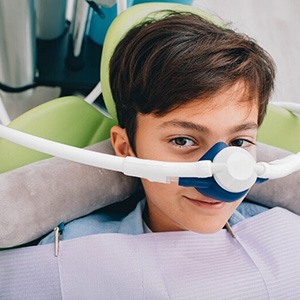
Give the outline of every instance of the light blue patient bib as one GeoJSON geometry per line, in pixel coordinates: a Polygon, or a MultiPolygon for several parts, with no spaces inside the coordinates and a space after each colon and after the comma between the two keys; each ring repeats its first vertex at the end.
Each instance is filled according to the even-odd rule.
{"type": "Polygon", "coordinates": [[[212,234],[198,234],[191,232],[154,233],[135,235],[113,234],[98,234],[59,242],[59,255],[55,258],[53,244],[18,249],[0,252],[0,299],[156,299],[295,299],[300,299],[300,217],[284,209],[275,208],[240,222],[232,227],[235,237],[225,230],[212,234]]]}

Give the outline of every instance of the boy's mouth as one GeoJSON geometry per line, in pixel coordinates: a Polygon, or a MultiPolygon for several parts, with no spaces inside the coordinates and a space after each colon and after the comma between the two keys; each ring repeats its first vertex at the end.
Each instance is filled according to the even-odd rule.
{"type": "Polygon", "coordinates": [[[191,203],[197,206],[207,208],[215,209],[219,209],[223,208],[226,204],[227,203],[216,200],[208,198],[198,199],[190,198],[186,196],[183,197],[188,200],[191,203]]]}

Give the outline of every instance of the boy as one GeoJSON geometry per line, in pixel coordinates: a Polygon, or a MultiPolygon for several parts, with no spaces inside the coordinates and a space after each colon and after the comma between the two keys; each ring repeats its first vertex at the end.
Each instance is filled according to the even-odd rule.
{"type": "MultiPolygon", "coordinates": [[[[111,128],[111,141],[117,156],[135,156],[140,158],[167,161],[197,161],[213,144],[222,141],[230,145],[246,148],[255,157],[255,140],[258,126],[262,123],[268,101],[274,85],[275,68],[272,60],[268,54],[252,40],[229,29],[221,28],[194,14],[170,12],[164,19],[156,21],[149,19],[130,30],[117,47],[110,62],[110,83],[117,110],[119,125],[111,128]]],[[[241,205],[242,199],[231,203],[221,202],[203,195],[194,188],[180,187],[176,183],[166,184],[155,183],[141,179],[146,199],[139,202],[134,210],[127,215],[116,216],[113,212],[100,211],[69,223],[64,229],[63,240],[93,233],[114,233],[139,234],[149,232],[156,232],[190,230],[201,233],[214,233],[223,228],[228,223],[233,224],[267,209],[247,202],[241,205]]],[[[53,233],[41,242],[46,243],[53,241],[53,233]]]]}

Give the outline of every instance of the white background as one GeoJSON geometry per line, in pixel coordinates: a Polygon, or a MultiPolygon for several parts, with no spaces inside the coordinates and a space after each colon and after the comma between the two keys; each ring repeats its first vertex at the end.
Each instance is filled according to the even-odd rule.
{"type": "Polygon", "coordinates": [[[296,0],[194,0],[193,5],[215,14],[224,20],[231,22],[231,28],[236,29],[237,31],[245,33],[252,37],[264,48],[271,54],[277,66],[277,75],[275,92],[271,100],[278,101],[288,101],[300,103],[300,87],[299,89],[300,76],[300,1],[296,0]]]}

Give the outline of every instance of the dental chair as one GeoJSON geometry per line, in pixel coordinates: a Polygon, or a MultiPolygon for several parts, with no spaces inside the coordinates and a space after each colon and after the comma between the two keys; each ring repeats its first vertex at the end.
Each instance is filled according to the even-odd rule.
{"type": "MultiPolygon", "coordinates": [[[[109,138],[109,129],[117,123],[116,112],[109,85],[109,60],[116,45],[126,31],[145,16],[158,10],[174,8],[194,12],[195,8],[190,6],[166,3],[147,4],[135,6],[118,16],[108,31],[103,48],[100,71],[102,91],[105,107],[100,110],[90,101],[74,96],[59,98],[48,102],[32,109],[11,122],[8,127],[40,137],[76,147],[84,148],[89,146],[98,151],[105,151],[113,153],[109,142],[105,144],[100,143],[109,138]],[[109,113],[103,113],[104,109],[109,113]]],[[[68,178],[73,178],[75,184],[69,194],[76,198],[80,197],[84,198],[88,194],[93,199],[92,204],[88,201],[86,206],[90,209],[83,209],[81,205],[76,206],[80,201],[74,202],[70,199],[68,205],[56,207],[60,213],[57,219],[62,218],[67,221],[91,212],[100,207],[96,202],[97,193],[105,193],[106,184],[102,190],[90,178],[97,178],[103,182],[103,178],[98,178],[98,173],[92,168],[84,168],[86,176],[83,184],[79,185],[79,179],[73,177],[75,172],[71,167],[75,168],[75,164],[57,159],[48,162],[49,155],[16,144],[0,137],[0,173],[5,173],[0,176],[2,183],[2,194],[15,198],[32,200],[31,194],[35,194],[38,202],[40,197],[49,201],[43,201],[44,205],[49,202],[58,202],[61,197],[66,199],[63,182],[67,182],[68,178]],[[24,178],[29,178],[29,173],[32,180],[36,180],[36,186],[42,188],[25,193],[19,186],[34,186],[33,182],[24,182],[24,178]],[[52,193],[47,196],[43,195],[38,196],[42,191],[54,190],[57,182],[63,186],[57,189],[57,195],[52,193]],[[69,215],[64,213],[72,205],[72,211],[77,213],[69,215]],[[46,184],[40,182],[39,177],[43,177],[46,184]],[[60,167],[54,167],[59,161],[60,167]],[[80,189],[75,189],[74,186],[80,186],[80,189]],[[38,165],[33,163],[41,161],[38,165]],[[45,175],[45,169],[49,170],[45,175]],[[67,170],[73,170],[72,174],[67,170]]],[[[300,151],[300,116],[291,111],[289,106],[284,103],[279,105],[270,103],[268,107],[267,114],[258,134],[258,142],[274,146],[294,153],[300,151]]],[[[118,192],[112,192],[104,203],[106,204],[114,197],[120,197],[120,201],[129,196],[130,189],[134,189],[136,184],[115,176],[114,180],[115,184],[110,187],[118,191],[118,186],[122,186],[118,192]],[[124,188],[125,182],[129,186],[124,188]]],[[[20,222],[20,237],[8,246],[25,243],[34,239],[50,230],[57,223],[53,220],[43,228],[42,221],[38,222],[43,229],[30,235],[25,235],[20,222]]],[[[200,12],[203,16],[216,22],[220,22],[204,12],[200,12]]],[[[20,201],[19,205],[26,205],[26,201],[20,201]]],[[[6,215],[9,215],[12,209],[8,208],[6,215]]],[[[11,237],[12,232],[8,231],[6,235],[11,237]]],[[[26,227],[33,228],[32,222],[26,227]]],[[[107,172],[109,178],[113,172],[107,172]]],[[[281,156],[287,155],[286,151],[281,156]]],[[[272,155],[272,159],[278,158],[272,155]]],[[[73,181],[69,181],[70,186],[73,181]]]]}
{"type": "MultiPolygon", "coordinates": [[[[75,96],[64,97],[53,100],[32,109],[11,122],[8,127],[40,137],[76,147],[84,148],[101,142],[109,138],[109,129],[117,123],[116,112],[109,85],[109,61],[113,51],[118,42],[128,29],[148,14],[159,10],[172,8],[194,12],[195,8],[190,6],[166,3],[148,3],[133,7],[122,14],[114,21],[107,34],[103,48],[101,62],[101,81],[103,98],[108,114],[104,113],[88,101],[75,96]]],[[[259,130],[258,138],[259,142],[277,147],[294,153],[300,151],[300,123],[299,110],[293,113],[285,103],[277,104],[270,103],[268,107],[266,118],[259,130]]],[[[2,186],[9,186],[6,190],[1,192],[6,196],[12,188],[10,185],[16,184],[21,177],[19,172],[24,175],[26,171],[34,178],[35,163],[51,156],[16,144],[0,137],[0,173],[5,173],[0,177],[4,182],[2,186]],[[22,168],[27,165],[27,170],[22,168]],[[15,173],[11,171],[17,169],[15,173]]],[[[54,173],[58,181],[68,178],[61,173],[71,166],[67,163],[64,170],[54,173]]],[[[107,151],[113,154],[111,146],[100,146],[99,151],[107,151]]],[[[99,207],[92,204],[90,210],[82,210],[81,216],[99,207]]],[[[220,22],[204,12],[199,12],[205,17],[216,22],[220,22]]],[[[81,196],[92,192],[86,186],[86,193],[80,193],[76,190],[81,196]]],[[[125,180],[130,189],[136,184],[130,184],[125,180]]],[[[121,199],[128,196],[129,191],[126,189],[125,195],[121,199]]],[[[47,165],[47,169],[51,170],[51,165],[47,165]]],[[[39,233],[46,233],[46,228],[39,233]]],[[[29,238],[21,240],[26,243],[29,238]]],[[[76,213],[72,218],[80,216],[76,213]]],[[[41,168],[40,162],[36,168],[41,168]]],[[[37,234],[31,236],[36,239],[37,234]]],[[[36,186],[42,185],[39,181],[36,186]]],[[[120,181],[116,180],[118,186],[120,181]]],[[[71,216],[65,219],[70,220],[71,216]]],[[[48,163],[47,159],[44,164],[48,163]]]]}

